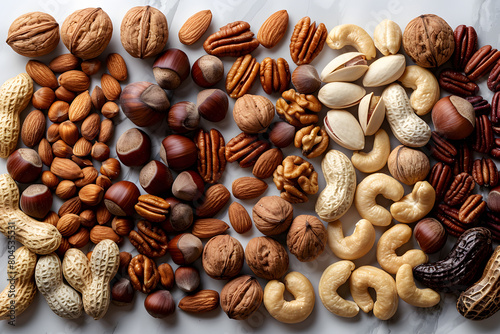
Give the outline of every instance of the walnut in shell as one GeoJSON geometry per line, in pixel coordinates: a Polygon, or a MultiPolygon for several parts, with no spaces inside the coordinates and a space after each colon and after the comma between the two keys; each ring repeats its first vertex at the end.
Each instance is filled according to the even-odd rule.
{"type": "Polygon", "coordinates": [[[266,196],[268,197],[263,197],[253,206],[252,214],[255,225],[260,232],[266,235],[270,236],[279,234],[287,230],[291,223],[293,218],[293,207],[289,202],[278,196],[266,196]]]}
{"type": "Polygon", "coordinates": [[[254,274],[257,276],[268,280],[279,279],[288,271],[289,259],[286,249],[277,241],[269,237],[255,237],[249,241],[245,249],[245,258],[248,265],[254,274]]]}
{"type": "Polygon", "coordinates": [[[298,215],[293,221],[287,235],[287,245],[291,253],[295,255],[301,262],[307,262],[315,259],[324,251],[325,245],[327,242],[327,231],[324,225],[317,217],[310,215],[298,215]]]}
{"type": "Polygon", "coordinates": [[[217,235],[219,236],[212,237],[206,244],[203,251],[202,260],[202,264],[204,269],[207,274],[214,279],[229,279],[238,275],[243,267],[244,257],[244,251],[242,246],[238,240],[228,235],[217,235]]]}
{"type": "Polygon", "coordinates": [[[243,132],[251,134],[265,132],[267,128],[271,123],[275,114],[274,104],[264,96],[246,94],[236,100],[233,110],[233,117],[237,125],[243,132]]]}
{"type": "Polygon", "coordinates": [[[389,155],[387,163],[389,171],[394,178],[407,185],[413,185],[418,181],[426,180],[425,179],[430,170],[430,163],[426,154],[419,150],[410,148],[403,145],[399,145],[389,155]]]}
{"type": "Polygon", "coordinates": [[[228,282],[223,288],[220,294],[220,301],[221,307],[230,319],[240,320],[244,320],[250,317],[260,306],[263,300],[263,290],[256,278],[247,275],[243,275],[228,282]]]}

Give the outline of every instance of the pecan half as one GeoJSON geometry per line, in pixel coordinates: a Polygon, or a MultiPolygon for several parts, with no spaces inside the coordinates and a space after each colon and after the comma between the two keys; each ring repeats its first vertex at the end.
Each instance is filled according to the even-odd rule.
{"type": "Polygon", "coordinates": [[[283,160],[282,164],[277,167],[273,174],[273,180],[278,190],[282,191],[280,195],[282,198],[291,203],[300,203],[307,202],[308,200],[307,194],[315,194],[318,190],[318,174],[314,169],[313,165],[300,157],[291,155],[287,157],[283,160]]]}
{"type": "Polygon", "coordinates": [[[488,187],[495,187],[499,181],[498,170],[495,163],[491,159],[487,158],[481,158],[483,159],[478,159],[474,161],[472,173],[474,180],[478,185],[488,187]]]}
{"type": "Polygon", "coordinates": [[[436,131],[432,131],[431,135],[431,139],[426,146],[427,149],[429,149],[431,155],[438,160],[447,164],[452,165],[455,161],[455,157],[457,156],[458,152],[454,145],[452,144],[443,137],[441,137],[436,131]]]}
{"type": "Polygon", "coordinates": [[[457,159],[453,168],[454,176],[464,172],[468,174],[471,174],[472,167],[473,161],[472,151],[469,146],[466,142],[460,142],[457,149],[458,150],[458,154],[455,159],[457,159]]]}
{"type": "Polygon", "coordinates": [[[281,58],[275,60],[269,57],[263,59],[260,66],[260,79],[262,86],[263,90],[268,94],[272,94],[273,92],[277,92],[282,93],[288,88],[291,78],[289,66],[285,59],[281,58]]]}
{"type": "Polygon", "coordinates": [[[471,103],[474,109],[476,115],[489,114],[491,111],[491,107],[490,103],[486,100],[481,97],[483,96],[468,96],[470,97],[466,97],[466,100],[471,103]]]}
{"type": "Polygon", "coordinates": [[[212,129],[208,132],[206,132],[201,128],[196,135],[195,141],[198,151],[198,172],[206,183],[216,183],[221,177],[226,167],[225,146],[225,141],[221,133],[217,129],[212,129]]]}
{"type": "Polygon", "coordinates": [[[204,42],[203,47],[207,53],[218,57],[229,56],[237,57],[251,53],[254,50],[259,46],[258,40],[254,37],[254,33],[250,29],[250,24],[243,21],[237,21],[228,24],[220,28],[220,30],[209,36],[204,42]]]}
{"type": "Polygon", "coordinates": [[[498,217],[495,213],[491,212],[486,212],[485,219],[482,220],[482,224],[481,225],[487,228],[491,231],[493,240],[498,241],[496,242],[500,241],[500,217],[498,217]]]}
{"type": "Polygon", "coordinates": [[[466,75],[470,80],[474,81],[487,74],[493,67],[497,61],[500,57],[500,51],[491,47],[491,45],[486,45],[477,50],[471,58],[467,63],[465,67],[464,71],[466,75]]]}
{"type": "Polygon", "coordinates": [[[479,90],[479,86],[475,82],[471,81],[468,77],[457,71],[451,69],[447,69],[442,71],[439,75],[438,81],[441,88],[453,94],[464,97],[468,96],[472,96],[476,94],[479,90]]]}
{"type": "Polygon", "coordinates": [[[316,22],[310,23],[311,22],[310,18],[306,16],[301,19],[295,26],[291,39],[290,46],[291,59],[298,65],[311,63],[314,59],[321,51],[324,45],[328,33],[325,25],[321,22],[316,28],[316,22]]]}
{"type": "Polygon", "coordinates": [[[129,237],[130,243],[142,254],[148,256],[146,257],[155,258],[160,257],[165,255],[168,249],[168,239],[164,231],[160,227],[156,226],[153,227],[151,223],[144,220],[137,223],[138,230],[136,232],[135,230],[130,232],[129,237]]]}
{"type": "Polygon", "coordinates": [[[136,211],[140,216],[149,221],[158,223],[166,220],[169,211],[170,205],[167,201],[160,197],[149,194],[139,196],[138,202],[134,207],[136,211]]]}
{"type": "Polygon", "coordinates": [[[439,204],[436,215],[437,219],[442,223],[448,233],[453,236],[458,237],[465,232],[468,228],[465,224],[461,223],[459,219],[458,220],[459,213],[458,209],[451,207],[445,204],[439,204]]]}
{"type": "Polygon", "coordinates": [[[474,137],[474,141],[472,147],[476,152],[483,153],[489,153],[494,145],[494,136],[493,132],[492,125],[487,115],[476,116],[476,124],[474,137]]]}
{"type": "Polygon", "coordinates": [[[266,152],[270,147],[270,143],[260,138],[255,134],[247,134],[242,132],[238,135],[230,140],[227,144],[225,148],[225,156],[227,161],[230,162],[239,161],[240,167],[245,168],[253,166],[262,153],[266,152]]]}
{"type": "Polygon", "coordinates": [[[445,164],[442,162],[437,162],[432,168],[430,172],[428,180],[431,185],[434,189],[436,194],[436,202],[442,198],[443,198],[447,190],[452,178],[452,171],[450,166],[445,164]]]}
{"type": "Polygon", "coordinates": [[[473,194],[468,197],[459,210],[459,220],[464,224],[471,224],[477,221],[482,214],[486,209],[487,203],[482,199],[482,195],[478,194],[473,194]]]}
{"type": "Polygon", "coordinates": [[[128,273],[130,277],[130,280],[134,289],[142,292],[147,294],[155,289],[160,279],[160,276],[155,262],[143,254],[140,254],[132,258],[128,267],[128,273]]]}
{"type": "Polygon", "coordinates": [[[487,80],[487,86],[491,91],[496,92],[500,90],[500,62],[496,62],[495,66],[491,70],[487,80]]]}
{"type": "Polygon", "coordinates": [[[492,97],[491,110],[490,118],[492,123],[498,125],[500,122],[500,92],[496,92],[492,97]]]}
{"type": "Polygon", "coordinates": [[[302,147],[302,153],[306,158],[311,159],[320,156],[328,148],[329,142],[329,137],[325,130],[320,128],[319,126],[310,125],[297,131],[295,135],[294,143],[295,147],[300,148],[302,147]]]}
{"type": "Polygon", "coordinates": [[[477,49],[477,34],[475,30],[472,26],[459,25],[454,31],[455,49],[452,63],[454,68],[458,70],[463,70],[470,59],[477,49]]]}
{"type": "Polygon", "coordinates": [[[450,187],[446,193],[444,199],[445,203],[451,206],[462,204],[467,198],[470,194],[474,188],[475,182],[472,176],[466,173],[461,173],[456,175],[450,187]]]}
{"type": "Polygon", "coordinates": [[[240,57],[236,59],[228,73],[226,79],[226,90],[230,97],[235,98],[240,97],[244,95],[249,91],[259,72],[259,64],[254,57],[250,55],[246,55],[240,57]]]}
{"type": "Polygon", "coordinates": [[[301,127],[317,123],[319,119],[317,114],[322,108],[320,101],[313,95],[298,94],[294,89],[291,89],[282,93],[282,98],[278,99],[276,103],[276,110],[279,116],[284,119],[290,124],[296,127],[301,127]],[[286,100],[290,101],[289,104],[286,100]]]}

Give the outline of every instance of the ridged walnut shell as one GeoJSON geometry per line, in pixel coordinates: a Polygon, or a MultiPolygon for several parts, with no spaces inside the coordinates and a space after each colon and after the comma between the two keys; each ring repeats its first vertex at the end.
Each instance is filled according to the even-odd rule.
{"type": "Polygon", "coordinates": [[[248,265],[254,274],[259,277],[263,278],[267,280],[279,279],[288,271],[289,263],[289,258],[286,249],[277,241],[269,237],[255,237],[249,241],[245,249],[245,258],[248,265]]]}
{"type": "Polygon", "coordinates": [[[237,239],[226,234],[213,237],[207,242],[204,248],[202,258],[202,264],[207,275],[214,279],[229,279],[237,276],[240,272],[243,266],[244,258],[244,251],[242,245],[237,239]]]}
{"type": "Polygon", "coordinates": [[[271,123],[275,114],[274,104],[270,100],[263,96],[246,94],[236,100],[233,110],[233,118],[238,126],[243,132],[251,134],[264,132],[271,123]]]}
{"type": "Polygon", "coordinates": [[[291,204],[279,196],[266,196],[268,197],[263,197],[253,206],[252,214],[255,225],[260,232],[268,236],[277,235],[287,230],[291,223],[293,218],[293,208],[291,204]]]}
{"type": "Polygon", "coordinates": [[[220,294],[220,301],[221,307],[230,319],[240,320],[244,320],[250,317],[260,306],[263,300],[263,290],[256,278],[247,275],[243,275],[228,282],[223,288],[220,294]]]}
{"type": "Polygon", "coordinates": [[[99,56],[106,48],[112,36],[113,30],[113,25],[111,20],[107,14],[100,8],[85,8],[74,12],[65,19],[61,28],[61,37],[63,42],[69,51],[76,56],[85,59],[90,59],[99,56]]]}

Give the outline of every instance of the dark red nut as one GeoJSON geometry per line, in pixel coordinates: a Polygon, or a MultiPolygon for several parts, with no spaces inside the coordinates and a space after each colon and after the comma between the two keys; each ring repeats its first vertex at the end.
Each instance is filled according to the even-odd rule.
{"type": "Polygon", "coordinates": [[[160,149],[160,154],[161,158],[166,165],[171,168],[175,170],[183,170],[188,168],[195,164],[197,160],[197,151],[195,143],[190,139],[186,137],[179,135],[174,134],[166,137],[162,142],[160,149]]]}
{"type": "Polygon", "coordinates": [[[42,170],[42,162],[39,155],[35,150],[26,148],[19,148],[12,153],[7,159],[6,167],[8,172],[13,179],[18,182],[23,183],[31,183],[35,181],[39,176],[42,170]]]}
{"type": "Polygon", "coordinates": [[[479,90],[479,86],[474,82],[460,72],[448,69],[442,71],[439,75],[439,84],[441,88],[453,94],[460,96],[472,96],[476,94],[479,90]]]}
{"type": "Polygon", "coordinates": [[[414,235],[416,240],[420,247],[424,252],[429,254],[434,253],[440,250],[444,245],[446,243],[447,237],[446,231],[442,224],[437,220],[433,218],[424,218],[418,222],[415,226],[414,231],[414,235]]]}
{"type": "Polygon", "coordinates": [[[444,197],[452,178],[452,174],[451,167],[447,165],[442,162],[437,162],[432,168],[429,177],[429,182],[434,189],[436,193],[436,200],[439,200],[444,197]]]}
{"type": "Polygon", "coordinates": [[[500,211],[500,186],[494,187],[496,188],[491,189],[488,195],[487,201],[487,205],[489,210],[493,211],[493,213],[499,213],[500,211]]]}
{"type": "Polygon", "coordinates": [[[284,148],[288,146],[293,143],[295,137],[296,129],[295,127],[287,122],[279,121],[274,123],[270,126],[269,139],[273,145],[279,148],[284,148]]]}
{"type": "Polygon", "coordinates": [[[197,106],[199,114],[204,118],[209,121],[213,122],[217,122],[222,121],[225,117],[227,113],[229,104],[227,94],[223,91],[219,89],[207,89],[198,93],[197,98],[197,106]]]}
{"type": "Polygon", "coordinates": [[[168,113],[167,122],[170,129],[175,132],[184,134],[194,130],[198,128],[200,116],[195,104],[191,102],[186,101],[182,101],[175,104],[171,107],[168,113]]]}
{"type": "Polygon", "coordinates": [[[469,146],[466,142],[462,142],[457,146],[458,154],[456,157],[456,162],[453,167],[453,175],[457,175],[463,172],[468,173],[466,174],[471,174],[473,162],[473,152],[469,146]]]}
{"type": "Polygon", "coordinates": [[[491,91],[496,92],[500,90],[500,62],[497,61],[490,73],[487,80],[487,86],[491,91]]]}
{"type": "Polygon", "coordinates": [[[462,205],[459,210],[459,220],[464,224],[470,224],[474,223],[479,220],[480,217],[485,210],[487,205],[485,201],[483,201],[482,195],[476,194],[471,194],[462,205]]]}
{"type": "Polygon", "coordinates": [[[208,132],[206,132],[201,128],[196,135],[195,140],[198,151],[198,158],[197,169],[204,181],[208,183],[216,183],[221,177],[225,169],[227,161],[225,155],[225,141],[221,133],[217,129],[212,129],[208,132]]]}
{"type": "Polygon", "coordinates": [[[493,67],[497,61],[500,57],[500,51],[491,47],[491,45],[486,45],[477,50],[471,58],[467,63],[465,67],[464,71],[466,75],[471,81],[475,81],[481,77],[487,74],[493,67]]]}
{"type": "Polygon", "coordinates": [[[495,163],[491,159],[487,158],[481,158],[483,159],[478,159],[474,161],[472,173],[475,182],[480,186],[490,187],[494,187],[498,184],[499,180],[498,170],[495,163]]]}
{"type": "Polygon", "coordinates": [[[460,222],[459,217],[458,219],[459,214],[459,210],[451,207],[445,204],[439,204],[436,215],[437,219],[442,223],[446,230],[448,234],[453,236],[458,237],[464,233],[470,227],[460,222]]]}
{"type": "Polygon", "coordinates": [[[474,109],[476,115],[489,114],[491,111],[491,107],[490,103],[486,100],[481,97],[483,96],[468,96],[470,97],[466,97],[466,100],[470,102],[472,105],[474,109]]]}
{"type": "Polygon", "coordinates": [[[111,214],[118,216],[132,216],[136,213],[134,207],[137,203],[140,195],[140,191],[134,183],[127,181],[119,181],[108,188],[104,196],[104,202],[106,207],[111,214]]]}
{"type": "Polygon", "coordinates": [[[252,134],[247,134],[243,132],[238,135],[230,140],[226,145],[225,154],[227,162],[232,162],[239,161],[239,165],[243,168],[252,167],[263,152],[267,151],[270,148],[270,144],[266,141],[262,139],[259,139],[258,135],[252,134]]]}
{"type": "Polygon", "coordinates": [[[491,122],[496,125],[500,123],[500,92],[496,92],[493,96],[491,106],[491,112],[490,119],[491,117],[491,122]]]}
{"type": "Polygon", "coordinates": [[[121,162],[127,166],[141,166],[145,164],[149,161],[151,154],[151,138],[143,131],[136,128],[131,128],[123,133],[119,138],[116,144],[116,152],[121,162]]]}
{"type": "Polygon", "coordinates": [[[440,136],[437,132],[433,131],[432,130],[431,139],[426,146],[429,150],[432,156],[438,160],[447,164],[452,165],[455,161],[455,156],[459,153],[453,144],[452,144],[444,138],[440,136]]]}
{"type": "Polygon", "coordinates": [[[445,203],[451,206],[462,204],[472,192],[475,186],[475,182],[472,176],[466,173],[461,173],[456,176],[453,181],[451,185],[445,195],[444,199],[445,203]]]}
{"type": "Polygon", "coordinates": [[[489,153],[494,145],[494,136],[493,132],[492,125],[487,115],[481,115],[476,118],[476,122],[474,140],[472,147],[476,152],[483,153],[489,153]]]}
{"type": "Polygon", "coordinates": [[[190,70],[190,66],[188,57],[182,50],[171,48],[158,55],[153,65],[153,74],[158,85],[164,89],[171,90],[178,88],[183,81],[189,76],[190,70]]]}
{"type": "Polygon", "coordinates": [[[154,195],[158,195],[165,194],[169,192],[173,182],[173,177],[171,172],[169,168],[162,163],[156,160],[152,160],[142,168],[139,177],[139,182],[144,190],[148,193],[154,195]]]}
{"type": "Polygon", "coordinates": [[[176,308],[176,305],[170,292],[166,290],[158,290],[148,295],[144,301],[144,305],[146,310],[152,317],[157,318],[164,318],[174,313],[176,308]]]}
{"type": "Polygon", "coordinates": [[[120,96],[120,105],[125,115],[136,125],[140,127],[144,127],[154,125],[160,123],[165,116],[170,106],[170,102],[166,93],[161,87],[152,83],[143,81],[129,84],[123,90],[120,96]]]}
{"type": "Polygon", "coordinates": [[[204,55],[196,60],[192,67],[191,71],[191,75],[194,82],[198,85],[204,88],[209,88],[213,86],[222,80],[224,76],[224,67],[222,61],[217,57],[210,55],[204,55]]]}
{"type": "Polygon", "coordinates": [[[436,132],[445,137],[450,139],[457,140],[465,138],[473,132],[475,123],[475,115],[474,110],[470,102],[460,97],[452,95],[440,99],[434,106],[432,110],[432,119],[434,126],[436,132]]]}
{"type": "Polygon", "coordinates": [[[455,49],[453,59],[453,67],[458,70],[463,70],[470,59],[477,49],[477,34],[475,30],[472,26],[459,25],[454,31],[455,49]]]}
{"type": "Polygon", "coordinates": [[[39,219],[43,219],[49,212],[52,206],[53,198],[52,194],[49,188],[42,184],[33,184],[29,186],[22,192],[19,203],[21,210],[28,215],[39,219]]]}
{"type": "Polygon", "coordinates": [[[172,259],[175,263],[179,265],[183,265],[192,263],[200,257],[202,253],[203,249],[203,244],[199,238],[190,233],[183,233],[179,234],[169,241],[168,246],[169,251],[172,259]]]}

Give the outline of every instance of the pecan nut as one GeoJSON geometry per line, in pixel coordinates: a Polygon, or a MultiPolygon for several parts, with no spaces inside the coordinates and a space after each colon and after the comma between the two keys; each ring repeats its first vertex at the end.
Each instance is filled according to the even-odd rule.
{"type": "Polygon", "coordinates": [[[448,233],[453,236],[458,237],[463,234],[468,227],[464,224],[460,222],[458,218],[459,214],[459,210],[455,208],[451,208],[451,207],[445,204],[439,204],[436,215],[437,219],[442,223],[448,233]]]}
{"type": "Polygon", "coordinates": [[[477,49],[477,34],[475,30],[472,26],[459,25],[454,31],[455,49],[452,63],[454,68],[458,70],[463,70],[470,59],[477,49]]]}
{"type": "Polygon", "coordinates": [[[489,114],[490,114],[491,110],[491,106],[489,102],[486,100],[481,97],[483,96],[468,96],[470,97],[466,97],[466,100],[471,103],[474,109],[476,115],[489,114]]]}
{"type": "Polygon", "coordinates": [[[451,181],[452,175],[452,171],[450,166],[442,162],[437,162],[432,168],[429,177],[429,182],[434,189],[436,194],[436,201],[444,197],[445,194],[451,181]]]}
{"type": "Polygon", "coordinates": [[[283,160],[282,164],[277,167],[273,174],[273,180],[278,190],[282,191],[280,195],[282,198],[291,203],[303,203],[308,201],[307,194],[315,194],[318,190],[318,174],[314,169],[313,165],[300,157],[291,155],[287,157],[283,160]]]}
{"type": "Polygon", "coordinates": [[[495,66],[491,70],[487,80],[487,86],[491,91],[496,92],[500,90],[500,62],[496,62],[495,66]]]}
{"type": "Polygon", "coordinates": [[[137,223],[138,231],[130,231],[129,237],[130,243],[142,254],[148,257],[155,258],[160,257],[165,255],[168,249],[168,239],[164,231],[160,227],[156,226],[153,227],[150,222],[146,221],[141,221],[137,223]]]}
{"type": "Polygon", "coordinates": [[[480,186],[491,187],[495,187],[499,181],[498,170],[495,163],[491,159],[487,158],[481,158],[483,159],[478,159],[474,161],[472,173],[475,182],[480,186]]]}
{"type": "Polygon", "coordinates": [[[456,156],[456,160],[453,171],[455,176],[464,172],[468,174],[471,174],[472,167],[473,161],[472,151],[467,143],[461,142],[458,146],[458,155],[456,156]]]}
{"type": "Polygon", "coordinates": [[[472,147],[476,152],[483,153],[489,153],[494,145],[494,136],[493,132],[492,125],[487,115],[476,116],[476,124],[474,137],[474,141],[472,147]]]}
{"type": "Polygon", "coordinates": [[[227,144],[225,148],[225,156],[227,161],[230,162],[239,161],[240,167],[245,168],[253,166],[261,154],[268,150],[270,146],[269,142],[259,138],[259,136],[255,134],[247,134],[242,132],[238,135],[230,140],[227,144]]]}
{"type": "Polygon", "coordinates": [[[458,205],[463,203],[471,193],[475,186],[475,182],[472,176],[466,173],[461,173],[456,175],[450,187],[446,193],[444,199],[445,203],[449,205],[449,206],[453,206],[458,205]]]}
{"type": "Polygon", "coordinates": [[[250,29],[250,24],[243,21],[237,21],[228,24],[220,28],[220,30],[208,37],[204,42],[203,47],[207,53],[219,57],[228,56],[237,57],[251,53],[254,50],[259,46],[258,39],[254,38],[254,34],[250,29]]]}
{"type": "Polygon", "coordinates": [[[291,59],[298,65],[311,63],[314,59],[321,51],[324,45],[328,33],[325,25],[321,22],[316,28],[316,22],[310,23],[311,22],[310,18],[306,16],[300,20],[295,26],[291,39],[290,46],[291,59]]]}
{"type": "Polygon", "coordinates": [[[225,141],[221,133],[217,129],[212,129],[208,132],[206,132],[202,129],[200,129],[196,136],[195,141],[198,151],[198,172],[206,183],[216,183],[221,177],[226,167],[225,146],[225,141]]]}
{"type": "Polygon", "coordinates": [[[485,218],[482,222],[482,225],[490,230],[491,231],[493,240],[497,242],[500,241],[500,217],[499,217],[494,213],[490,212],[486,212],[485,218]]]}
{"type": "Polygon", "coordinates": [[[138,202],[134,207],[137,213],[142,217],[151,222],[161,222],[167,219],[167,216],[169,211],[170,205],[167,201],[160,197],[149,194],[139,196],[138,202]]]}
{"type": "Polygon", "coordinates": [[[500,92],[496,92],[492,97],[491,110],[490,118],[492,123],[497,125],[500,124],[500,92]]]}
{"type": "Polygon", "coordinates": [[[282,98],[278,99],[276,103],[276,110],[279,116],[286,120],[290,124],[296,127],[301,127],[317,123],[319,119],[317,114],[322,108],[320,101],[313,95],[298,94],[294,89],[291,89],[282,93],[282,98]],[[286,101],[290,101],[290,104],[286,101]]]}
{"type": "Polygon", "coordinates": [[[294,143],[295,147],[300,148],[302,147],[302,153],[306,158],[311,159],[320,156],[328,148],[329,142],[329,137],[325,130],[320,128],[319,126],[310,125],[297,131],[295,135],[294,143]]]}
{"type": "Polygon", "coordinates": [[[459,220],[464,224],[470,224],[475,223],[486,209],[487,203],[482,199],[482,195],[478,194],[473,194],[468,197],[459,210],[459,220]]]}
{"type": "Polygon", "coordinates": [[[455,157],[457,156],[458,152],[454,145],[452,144],[443,137],[441,137],[436,131],[432,131],[431,135],[431,139],[426,146],[427,149],[429,149],[431,155],[437,160],[445,163],[451,165],[455,162],[455,157]]]}
{"type": "Polygon", "coordinates": [[[228,73],[226,79],[226,90],[230,97],[235,98],[241,97],[247,93],[250,89],[255,79],[259,73],[259,64],[254,57],[248,54],[236,59],[228,73]]]}
{"type": "Polygon", "coordinates": [[[457,71],[448,69],[442,71],[439,75],[438,81],[441,88],[453,94],[464,97],[468,96],[472,96],[476,94],[479,90],[479,86],[474,82],[468,78],[468,77],[457,71]]]}
{"type": "Polygon", "coordinates": [[[291,79],[291,75],[290,73],[289,66],[285,59],[281,58],[275,60],[269,57],[263,59],[260,68],[260,79],[263,90],[268,94],[275,92],[283,93],[288,87],[291,79]]]}
{"type": "Polygon", "coordinates": [[[128,268],[128,272],[132,285],[135,290],[140,291],[147,294],[155,289],[158,284],[160,277],[157,267],[156,263],[145,255],[140,254],[131,259],[128,268]]]}
{"type": "Polygon", "coordinates": [[[497,61],[500,57],[500,51],[491,47],[491,45],[486,45],[477,50],[471,58],[467,63],[465,67],[464,71],[469,80],[474,81],[487,74],[493,67],[497,61]]]}

